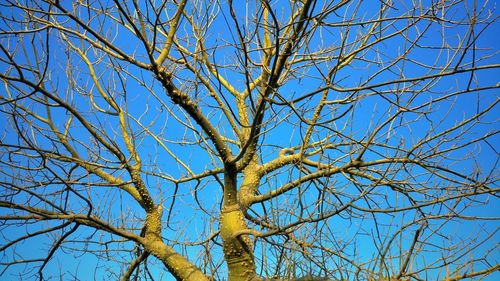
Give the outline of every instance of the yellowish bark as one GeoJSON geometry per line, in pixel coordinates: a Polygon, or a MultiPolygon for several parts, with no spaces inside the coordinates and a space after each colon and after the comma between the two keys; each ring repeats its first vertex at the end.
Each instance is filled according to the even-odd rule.
{"type": "Polygon", "coordinates": [[[152,254],[161,260],[168,269],[178,280],[191,281],[204,281],[209,279],[205,274],[192,263],[183,256],[177,253],[175,250],[164,243],[161,237],[161,219],[162,211],[160,207],[147,213],[146,220],[146,227],[144,237],[141,241],[146,251],[152,254]]]}
{"type": "Polygon", "coordinates": [[[260,167],[257,162],[255,155],[253,159],[245,169],[244,168],[243,175],[244,175],[242,184],[238,192],[238,200],[241,208],[244,213],[249,208],[252,201],[257,192],[260,182],[261,173],[260,172],[260,167]]]}
{"type": "Polygon", "coordinates": [[[237,204],[223,207],[220,219],[220,234],[223,241],[223,249],[228,268],[228,280],[233,281],[244,281],[253,280],[256,276],[255,265],[253,255],[253,245],[248,235],[234,235],[239,231],[247,229],[243,213],[237,204]]]}

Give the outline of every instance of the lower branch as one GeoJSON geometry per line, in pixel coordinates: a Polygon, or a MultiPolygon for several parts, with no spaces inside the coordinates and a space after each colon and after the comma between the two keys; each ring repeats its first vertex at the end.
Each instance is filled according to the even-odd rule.
{"type": "Polygon", "coordinates": [[[143,242],[144,249],[162,261],[169,271],[177,280],[188,281],[208,281],[210,280],[202,271],[189,261],[183,256],[179,254],[172,248],[166,245],[163,241],[159,240],[154,240],[152,241],[146,238],[145,238],[143,242]]]}

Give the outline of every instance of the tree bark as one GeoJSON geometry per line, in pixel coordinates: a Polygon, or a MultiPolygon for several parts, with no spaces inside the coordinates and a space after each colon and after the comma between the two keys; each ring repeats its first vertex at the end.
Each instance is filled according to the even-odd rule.
{"type": "Polygon", "coordinates": [[[255,280],[256,276],[256,272],[253,253],[253,245],[248,235],[244,235],[236,236],[235,233],[247,229],[243,213],[237,203],[229,206],[224,206],[220,219],[220,233],[223,243],[223,249],[228,268],[228,280],[235,281],[240,281],[255,280]]]}
{"type": "Polygon", "coordinates": [[[161,208],[156,208],[147,214],[146,219],[146,223],[145,236],[142,243],[146,251],[152,254],[162,261],[169,271],[177,280],[190,281],[206,281],[210,280],[201,270],[183,256],[179,254],[171,247],[164,243],[161,237],[161,218],[162,212],[161,208]]]}

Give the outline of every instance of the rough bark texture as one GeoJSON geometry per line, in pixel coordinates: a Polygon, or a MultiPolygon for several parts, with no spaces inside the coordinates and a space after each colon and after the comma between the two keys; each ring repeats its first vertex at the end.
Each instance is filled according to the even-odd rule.
{"type": "Polygon", "coordinates": [[[177,280],[194,281],[199,281],[210,280],[198,268],[184,257],[176,252],[174,249],[165,244],[161,236],[162,222],[161,220],[162,212],[161,208],[156,208],[146,216],[146,225],[143,243],[145,250],[160,259],[177,280]]]}
{"type": "Polygon", "coordinates": [[[244,212],[248,209],[251,204],[252,200],[257,192],[260,182],[259,165],[258,167],[256,159],[253,159],[243,172],[244,176],[240,189],[238,191],[238,201],[240,205],[242,211],[244,212]]]}
{"type": "Polygon", "coordinates": [[[228,277],[230,281],[244,281],[251,280],[256,277],[255,265],[253,255],[253,246],[247,234],[245,235],[236,236],[235,234],[239,231],[247,229],[243,213],[237,204],[233,204],[223,208],[220,219],[220,234],[223,241],[224,254],[227,264],[229,272],[228,277]]]}

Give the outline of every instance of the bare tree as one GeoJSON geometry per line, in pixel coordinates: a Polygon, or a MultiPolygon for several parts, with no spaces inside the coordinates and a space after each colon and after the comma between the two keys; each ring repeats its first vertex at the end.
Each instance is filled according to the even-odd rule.
{"type": "Polygon", "coordinates": [[[494,2],[454,0],[424,1],[231,1],[136,1],[35,1],[5,0],[1,2],[0,43],[1,106],[0,181],[1,277],[33,279],[161,280],[171,276],[179,280],[458,280],[498,275],[498,179],[498,50],[492,42],[499,25],[494,2]]]}

